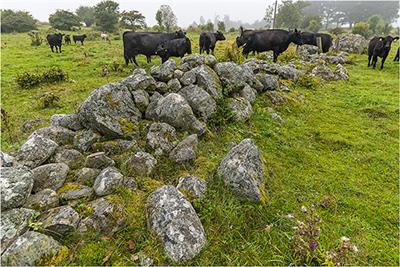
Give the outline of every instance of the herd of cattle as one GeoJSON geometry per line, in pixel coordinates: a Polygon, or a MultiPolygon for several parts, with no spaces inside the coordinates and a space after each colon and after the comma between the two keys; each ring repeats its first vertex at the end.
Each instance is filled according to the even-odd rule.
{"type": "MultiPolygon", "coordinates": [[[[320,37],[321,43],[321,48],[323,53],[328,52],[332,44],[332,38],[329,34],[321,33],[301,32],[296,29],[293,31],[288,31],[280,29],[256,30],[245,30],[240,26],[240,34],[236,39],[236,43],[238,47],[243,47],[242,54],[247,57],[250,52],[259,53],[267,51],[273,51],[273,62],[276,62],[279,55],[287,50],[288,46],[292,43],[299,45],[307,44],[317,46],[317,42],[320,37]]],[[[124,60],[127,66],[130,62],[137,65],[136,56],[140,54],[145,55],[149,64],[151,61],[151,56],[158,55],[164,63],[171,57],[182,57],[186,54],[192,54],[190,38],[186,37],[186,32],[181,30],[171,33],[147,32],[139,32],[127,31],[123,33],[124,60]]],[[[368,68],[371,64],[375,69],[378,57],[382,58],[381,65],[381,70],[391,48],[391,43],[400,38],[388,36],[386,37],[375,37],[370,40],[368,48],[368,68]]],[[[200,52],[214,53],[216,42],[226,40],[222,32],[218,31],[216,32],[204,32],[200,34],[199,41],[200,52]]],[[[47,40],[52,52],[55,46],[57,52],[61,52],[62,41],[64,36],[65,44],[70,44],[71,40],[70,36],[59,33],[47,35],[47,40]]],[[[73,35],[72,38],[75,44],[80,41],[83,46],[84,41],[87,36],[85,35],[73,35]]],[[[108,34],[101,34],[101,39],[109,41],[108,34]]],[[[396,55],[394,61],[399,61],[399,48],[396,55]]]]}

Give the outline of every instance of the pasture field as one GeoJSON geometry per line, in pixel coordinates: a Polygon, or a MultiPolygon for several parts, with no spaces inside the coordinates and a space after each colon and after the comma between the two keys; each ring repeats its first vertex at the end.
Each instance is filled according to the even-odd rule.
{"type": "MultiPolygon", "coordinates": [[[[284,93],[285,104],[273,105],[267,95],[260,95],[253,107],[255,116],[246,124],[232,123],[217,131],[210,131],[200,139],[195,163],[190,167],[177,167],[161,159],[153,178],[138,178],[139,190],[133,193],[122,189],[111,199],[124,205],[125,209],[116,215],[125,218],[125,227],[110,236],[93,233],[83,237],[71,236],[63,242],[68,250],[41,264],[70,265],[138,265],[135,255],[151,257],[156,265],[170,264],[160,244],[147,230],[144,209],[146,197],[161,184],[176,184],[179,177],[189,173],[207,179],[208,189],[206,198],[192,202],[206,231],[207,242],[199,256],[183,264],[192,265],[283,265],[296,264],[290,240],[294,224],[286,215],[300,212],[300,207],[314,205],[322,220],[319,251],[323,253],[339,246],[341,236],[349,237],[360,250],[346,261],[350,265],[399,265],[399,156],[399,64],[392,62],[398,45],[394,43],[383,71],[367,68],[367,55],[352,55],[352,64],[345,64],[351,80],[326,83],[311,90],[296,86],[288,93],[284,93]],[[216,168],[234,142],[238,142],[245,138],[252,138],[261,150],[267,171],[266,202],[256,205],[238,201],[223,187],[215,175],[216,168]],[[281,125],[271,118],[267,107],[273,107],[285,121],[281,125]],[[134,247],[128,245],[130,240],[134,241],[134,247]]],[[[112,40],[110,44],[100,41],[88,41],[83,45],[63,46],[63,54],[52,53],[46,44],[32,48],[27,34],[3,34],[1,42],[1,104],[8,114],[10,130],[16,141],[12,143],[3,123],[1,141],[2,151],[16,151],[29,134],[20,132],[21,123],[34,118],[49,119],[51,114],[76,112],[79,104],[97,87],[108,82],[121,80],[132,72],[133,66],[124,67],[122,40],[112,40]],[[16,75],[26,71],[41,71],[52,66],[58,66],[68,73],[70,81],[27,89],[18,88],[15,81],[16,75]],[[51,109],[42,109],[39,98],[50,91],[60,97],[59,106],[51,109]],[[105,64],[116,67],[105,76],[102,71],[105,64]]],[[[227,41],[218,43],[215,55],[219,61],[224,58],[224,48],[235,39],[236,33],[226,35],[227,41]]],[[[194,53],[198,53],[198,34],[189,33],[194,53]]],[[[151,67],[141,55],[138,63],[147,69],[151,67]]],[[[161,60],[153,56],[153,64],[160,64],[161,60]]]]}

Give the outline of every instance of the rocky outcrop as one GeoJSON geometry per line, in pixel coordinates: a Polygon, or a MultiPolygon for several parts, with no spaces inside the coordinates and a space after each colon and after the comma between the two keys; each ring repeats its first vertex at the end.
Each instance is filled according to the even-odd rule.
{"type": "Polygon", "coordinates": [[[33,176],[32,172],[27,169],[23,168],[11,167],[4,167],[0,169],[0,178],[1,204],[1,212],[9,209],[16,208],[23,206],[31,192],[34,183],[33,176]]]}
{"type": "Polygon", "coordinates": [[[261,196],[259,186],[264,179],[264,175],[262,165],[262,161],[260,153],[257,147],[251,139],[245,139],[237,145],[232,148],[220,164],[217,171],[219,175],[226,184],[231,186],[233,193],[241,199],[253,202],[260,202],[261,196]]]}
{"type": "Polygon", "coordinates": [[[194,209],[188,200],[173,186],[163,186],[151,194],[147,201],[146,208],[148,225],[149,229],[159,237],[163,244],[167,255],[174,261],[188,260],[198,255],[205,244],[206,239],[203,227],[194,209]]]}

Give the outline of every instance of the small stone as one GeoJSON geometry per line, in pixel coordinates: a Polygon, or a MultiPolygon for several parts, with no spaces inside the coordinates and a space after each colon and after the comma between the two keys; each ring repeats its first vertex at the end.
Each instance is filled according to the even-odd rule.
{"type": "Polygon", "coordinates": [[[104,152],[98,152],[87,156],[87,157],[85,161],[85,167],[90,168],[99,169],[103,169],[110,166],[114,166],[115,164],[115,162],[110,158],[106,156],[104,152]]]}
{"type": "Polygon", "coordinates": [[[78,171],[75,175],[74,180],[77,182],[90,186],[92,186],[97,176],[100,174],[101,170],[97,169],[89,168],[82,168],[82,169],[78,171]]]}
{"type": "Polygon", "coordinates": [[[139,151],[134,155],[129,158],[124,164],[126,167],[128,169],[135,174],[141,176],[149,176],[152,172],[157,164],[157,160],[151,155],[145,152],[139,151]]]}
{"type": "Polygon", "coordinates": [[[133,177],[124,177],[123,181],[123,185],[127,188],[133,191],[137,190],[138,189],[138,185],[136,181],[133,177]]]}
{"type": "Polygon", "coordinates": [[[135,104],[141,112],[145,112],[147,107],[149,104],[149,95],[146,91],[142,90],[137,90],[132,92],[132,95],[134,99],[135,104]]]}
{"type": "Polygon", "coordinates": [[[174,72],[174,74],[173,78],[178,79],[178,80],[183,76],[184,72],[178,69],[177,68],[174,72]]]}
{"type": "Polygon", "coordinates": [[[198,138],[196,134],[194,134],[187,137],[182,141],[171,151],[170,155],[169,155],[171,160],[177,163],[181,163],[193,161],[196,157],[196,153],[198,141],[198,138]]]}
{"type": "Polygon", "coordinates": [[[229,98],[229,105],[231,109],[235,116],[235,120],[239,122],[245,122],[247,121],[252,117],[254,113],[251,104],[246,98],[241,97],[238,97],[234,98],[229,98]]]}
{"type": "Polygon", "coordinates": [[[48,188],[55,190],[61,188],[65,181],[69,171],[68,165],[61,163],[53,163],[49,164],[43,165],[32,170],[34,183],[32,191],[35,192],[48,188]]]}
{"type": "Polygon", "coordinates": [[[48,234],[52,236],[57,239],[61,238],[70,233],[75,231],[77,229],[80,218],[80,216],[72,207],[68,206],[63,206],[48,210],[47,212],[43,214],[39,221],[42,222],[42,227],[48,231],[48,234]]]}
{"type": "Polygon", "coordinates": [[[84,128],[81,123],[79,119],[79,115],[77,114],[55,114],[51,116],[51,126],[62,127],[75,131],[83,130],[84,128]]]}
{"type": "Polygon", "coordinates": [[[79,187],[81,188],[68,190],[60,194],[60,199],[61,199],[68,201],[92,196],[93,190],[91,187],[85,186],[81,186],[79,187]]]}
{"type": "Polygon", "coordinates": [[[282,117],[278,114],[274,112],[274,113],[271,114],[272,119],[280,123],[284,122],[283,121],[282,117]]]}
{"type": "Polygon", "coordinates": [[[176,78],[169,80],[167,84],[167,91],[170,92],[178,92],[181,88],[182,87],[178,79],[176,78]]]}
{"type": "Polygon", "coordinates": [[[257,91],[249,86],[247,84],[240,92],[240,96],[248,100],[251,104],[255,102],[257,95],[257,91]]]}
{"type": "Polygon", "coordinates": [[[75,169],[79,167],[83,163],[84,159],[84,157],[79,151],[72,149],[59,148],[54,153],[52,161],[56,163],[64,163],[68,165],[71,169],[75,169]]]}
{"type": "Polygon", "coordinates": [[[0,151],[0,166],[3,167],[12,167],[14,165],[14,161],[15,161],[14,157],[9,154],[5,153],[0,151]]]}
{"type": "Polygon", "coordinates": [[[194,176],[187,176],[185,177],[180,177],[179,180],[177,187],[178,190],[190,193],[193,196],[197,198],[203,198],[206,192],[206,183],[205,181],[194,176]]]}
{"type": "Polygon", "coordinates": [[[101,172],[97,177],[95,181],[93,186],[94,190],[98,196],[102,196],[107,195],[113,193],[116,188],[122,184],[123,180],[123,175],[115,168],[113,167],[109,167],[105,169],[101,171],[101,172]]]}
{"type": "Polygon", "coordinates": [[[59,198],[57,192],[51,189],[44,189],[40,191],[39,191],[34,194],[31,194],[24,205],[25,208],[34,209],[34,210],[43,211],[53,208],[57,207],[59,204],[59,198]]]}

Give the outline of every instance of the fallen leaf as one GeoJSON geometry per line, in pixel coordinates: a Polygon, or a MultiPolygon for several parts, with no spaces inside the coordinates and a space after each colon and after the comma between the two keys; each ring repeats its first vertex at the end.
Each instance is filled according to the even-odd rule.
{"type": "Polygon", "coordinates": [[[113,239],[109,236],[104,236],[100,238],[102,239],[100,240],[109,241],[113,239]]]}
{"type": "Polygon", "coordinates": [[[139,260],[139,256],[135,254],[134,253],[131,257],[131,259],[134,263],[135,262],[139,260]]]}
{"type": "Polygon", "coordinates": [[[128,240],[127,242],[129,249],[129,250],[134,251],[135,249],[135,244],[133,240],[128,240]]]}
{"type": "Polygon", "coordinates": [[[113,251],[108,251],[106,255],[103,259],[102,264],[104,265],[109,259],[113,253],[113,251]]]}

